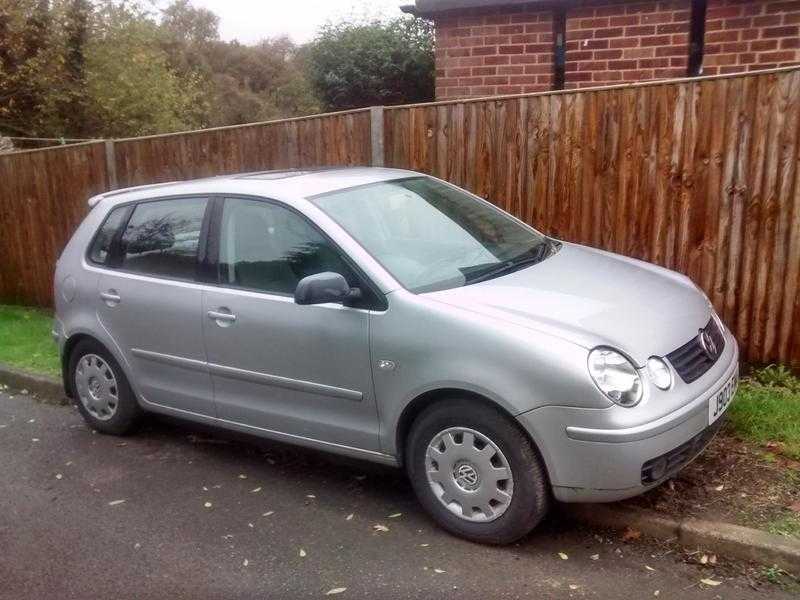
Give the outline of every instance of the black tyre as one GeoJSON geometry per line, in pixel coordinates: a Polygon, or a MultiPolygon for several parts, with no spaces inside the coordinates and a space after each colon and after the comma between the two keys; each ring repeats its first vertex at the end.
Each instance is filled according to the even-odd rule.
{"type": "Polygon", "coordinates": [[[83,417],[90,426],[99,432],[116,435],[125,435],[133,430],[143,412],[137,401],[124,373],[115,359],[102,345],[95,341],[87,339],[79,342],[71,352],[68,364],[70,381],[72,385],[76,404],[83,417]]]}
{"type": "Polygon", "coordinates": [[[519,426],[498,410],[474,401],[462,399],[449,399],[438,402],[427,408],[415,420],[406,441],[406,469],[417,496],[424,507],[443,528],[457,535],[477,542],[493,544],[508,544],[524,536],[537,526],[548,510],[551,499],[546,471],[536,450],[519,426]]]}

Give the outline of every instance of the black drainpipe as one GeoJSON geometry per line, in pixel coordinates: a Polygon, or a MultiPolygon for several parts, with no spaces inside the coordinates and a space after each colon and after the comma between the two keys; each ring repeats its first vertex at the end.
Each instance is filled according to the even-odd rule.
{"type": "Polygon", "coordinates": [[[691,7],[691,14],[688,63],[687,76],[692,77],[698,76],[702,74],[702,70],[704,51],[705,26],[707,6],[707,0],[692,0],[691,7]]]}

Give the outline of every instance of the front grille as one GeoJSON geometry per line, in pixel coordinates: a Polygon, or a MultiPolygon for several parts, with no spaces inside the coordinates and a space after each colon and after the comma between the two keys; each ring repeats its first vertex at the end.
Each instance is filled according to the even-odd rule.
{"type": "Polygon", "coordinates": [[[690,341],[665,356],[685,383],[691,383],[701,376],[717,361],[723,350],[725,345],[724,337],[715,319],[713,317],[704,328],[690,341]],[[705,332],[713,343],[711,348],[704,344],[702,338],[705,332]],[[710,352],[715,348],[716,352],[710,352]]]}
{"type": "Polygon", "coordinates": [[[721,427],[726,418],[724,415],[715,422],[688,441],[669,452],[648,461],[643,464],[641,472],[641,481],[645,486],[667,478],[673,476],[701,453],[711,441],[721,427]]]}

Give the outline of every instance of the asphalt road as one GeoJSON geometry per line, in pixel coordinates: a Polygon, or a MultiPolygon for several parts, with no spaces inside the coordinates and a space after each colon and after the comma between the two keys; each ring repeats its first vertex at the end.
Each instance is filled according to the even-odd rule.
{"type": "Polygon", "coordinates": [[[336,459],[286,446],[223,435],[204,429],[152,420],[135,437],[117,438],[91,433],[74,408],[38,403],[25,396],[0,394],[0,598],[204,599],[322,597],[335,588],[346,588],[336,598],[586,598],[775,599],[792,597],[774,585],[754,587],[735,569],[722,565],[707,569],[685,563],[673,549],[641,541],[629,543],[582,529],[555,517],[522,543],[501,548],[472,544],[443,533],[425,517],[400,471],[336,459]],[[723,582],[713,588],[699,583],[704,577],[723,582]],[[389,531],[375,531],[379,523],[389,531]]]}

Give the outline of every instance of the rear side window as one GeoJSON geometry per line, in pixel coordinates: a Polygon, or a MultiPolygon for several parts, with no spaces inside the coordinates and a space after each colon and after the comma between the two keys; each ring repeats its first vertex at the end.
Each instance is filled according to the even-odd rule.
{"type": "Polygon", "coordinates": [[[99,264],[106,264],[111,251],[111,245],[114,237],[122,224],[127,212],[127,207],[118,207],[109,214],[96,236],[90,250],[89,257],[92,262],[99,264]]]}
{"type": "Polygon", "coordinates": [[[195,276],[198,248],[207,199],[191,198],[146,202],[137,205],[122,236],[121,247],[121,268],[128,271],[178,279],[192,280],[195,276]]]}

